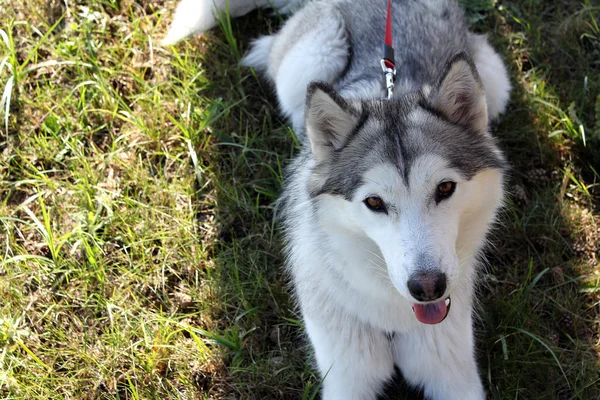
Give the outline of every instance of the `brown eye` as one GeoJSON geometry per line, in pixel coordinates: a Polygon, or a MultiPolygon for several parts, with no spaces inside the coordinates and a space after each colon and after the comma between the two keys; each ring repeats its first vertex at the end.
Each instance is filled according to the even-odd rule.
{"type": "Polygon", "coordinates": [[[379,208],[382,204],[382,200],[378,197],[372,196],[367,199],[368,206],[371,208],[379,208]]]}
{"type": "Polygon", "coordinates": [[[447,181],[439,184],[437,188],[436,195],[436,203],[438,203],[443,200],[449,198],[454,192],[456,188],[456,182],[447,181]]]}
{"type": "Polygon", "coordinates": [[[445,194],[449,193],[453,190],[454,184],[453,182],[442,182],[438,187],[438,191],[445,194]]]}
{"type": "Polygon", "coordinates": [[[383,212],[387,213],[383,200],[380,197],[376,196],[371,196],[364,200],[365,205],[371,210],[375,212],[383,212]]]}

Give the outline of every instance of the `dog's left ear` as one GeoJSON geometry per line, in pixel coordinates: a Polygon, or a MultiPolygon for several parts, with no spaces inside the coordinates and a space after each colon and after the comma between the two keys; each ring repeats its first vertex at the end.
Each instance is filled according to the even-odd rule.
{"type": "Polygon", "coordinates": [[[347,139],[357,124],[359,119],[359,112],[339,95],[331,86],[323,82],[314,81],[309,84],[307,91],[305,111],[306,125],[306,133],[310,140],[311,148],[314,158],[318,163],[327,159],[333,151],[341,149],[345,144],[347,139]]]}
{"type": "Polygon", "coordinates": [[[484,89],[472,59],[466,53],[462,52],[454,56],[448,64],[446,70],[437,86],[429,95],[429,102],[434,109],[440,112],[452,122],[469,127],[482,134],[487,133],[488,121],[487,108],[484,89]]]}

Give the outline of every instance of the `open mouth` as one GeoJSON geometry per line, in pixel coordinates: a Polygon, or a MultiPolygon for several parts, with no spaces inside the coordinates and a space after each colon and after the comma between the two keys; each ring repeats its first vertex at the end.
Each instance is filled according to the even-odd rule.
{"type": "Polygon", "coordinates": [[[443,321],[447,316],[450,310],[451,302],[450,296],[445,299],[435,303],[422,304],[418,303],[411,303],[412,307],[414,313],[416,318],[422,323],[427,324],[437,324],[443,321]]]}

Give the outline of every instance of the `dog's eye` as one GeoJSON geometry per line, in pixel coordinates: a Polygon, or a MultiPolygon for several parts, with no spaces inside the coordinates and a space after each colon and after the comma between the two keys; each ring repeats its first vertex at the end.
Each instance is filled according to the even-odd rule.
{"type": "Polygon", "coordinates": [[[375,212],[383,212],[387,213],[383,200],[380,197],[376,196],[371,196],[364,200],[365,205],[371,210],[375,212]]]}
{"type": "Polygon", "coordinates": [[[443,182],[438,185],[435,198],[436,198],[436,203],[440,203],[439,202],[448,198],[453,194],[456,188],[456,182],[447,181],[443,182]]]}

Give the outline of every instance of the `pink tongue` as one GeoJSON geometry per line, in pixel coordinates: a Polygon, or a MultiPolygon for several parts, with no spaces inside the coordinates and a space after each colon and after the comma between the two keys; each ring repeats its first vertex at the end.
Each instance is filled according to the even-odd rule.
{"type": "Polygon", "coordinates": [[[447,314],[448,310],[444,299],[439,302],[430,304],[412,304],[415,315],[417,319],[421,322],[425,324],[437,324],[443,321],[447,314]]]}

